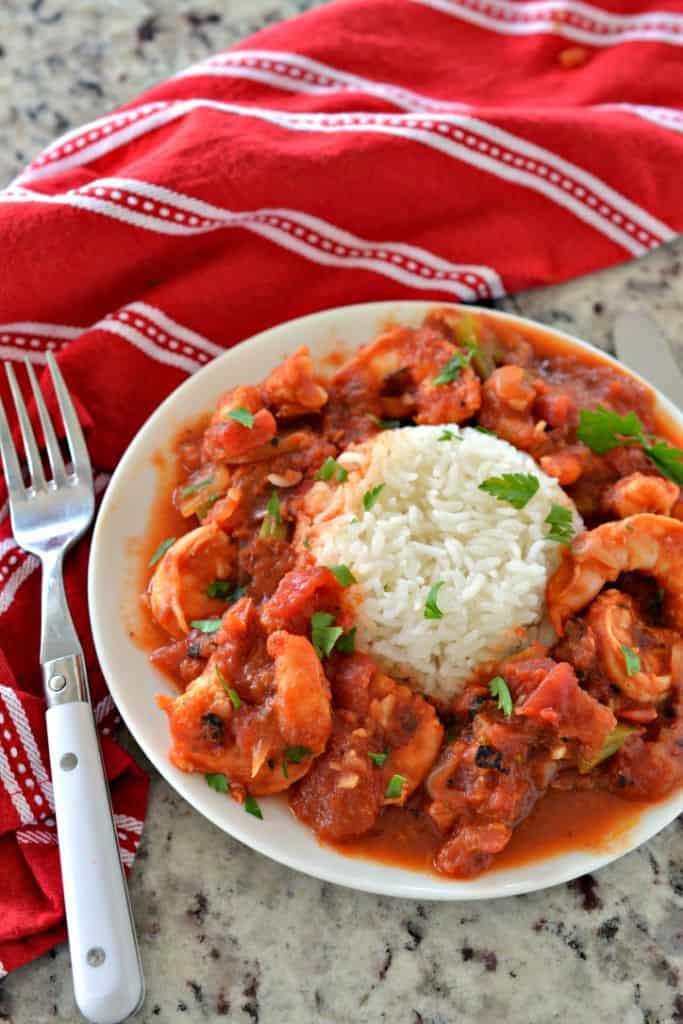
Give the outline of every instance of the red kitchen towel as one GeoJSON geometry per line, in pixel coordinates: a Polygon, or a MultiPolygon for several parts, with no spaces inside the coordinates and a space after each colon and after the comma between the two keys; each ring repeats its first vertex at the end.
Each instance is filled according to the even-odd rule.
{"type": "MultiPolygon", "coordinates": [[[[204,60],[117,111],[66,135],[49,147],[0,195],[0,229],[5,257],[0,282],[0,357],[44,364],[46,351],[55,350],[85,426],[100,490],[138,427],[176,385],[236,341],[277,322],[334,305],[391,297],[486,301],[523,287],[557,282],[646,253],[682,230],[680,168],[683,164],[683,0],[604,0],[600,5],[574,0],[342,0],[261,33],[231,51],[204,60]]],[[[9,970],[63,938],[63,912],[37,661],[39,575],[36,561],[15,547],[1,491],[0,502],[0,772],[0,959],[9,970]]],[[[147,780],[106,734],[105,750],[125,860],[132,861],[144,817],[147,780]]],[[[88,661],[102,734],[111,731],[115,712],[98,669],[88,625],[85,585],[86,545],[81,545],[69,564],[67,588],[88,661]]]]}

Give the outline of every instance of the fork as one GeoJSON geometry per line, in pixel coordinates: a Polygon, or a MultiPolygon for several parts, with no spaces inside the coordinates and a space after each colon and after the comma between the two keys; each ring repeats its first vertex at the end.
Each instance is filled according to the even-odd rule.
{"type": "Polygon", "coordinates": [[[46,721],[75,998],[82,1015],[98,1024],[117,1024],[139,1008],[144,998],[144,981],[126,883],[122,869],[110,799],[92,711],[83,652],[70,615],[63,582],[63,558],[70,547],[85,533],[94,515],[93,473],[83,434],[63,378],[52,353],[47,358],[69,448],[70,464],[67,468],[32,365],[25,362],[39,417],[52,476],[47,479],[31,422],[11,363],[4,364],[21,431],[28,481],[26,485],[5,412],[0,400],[0,450],[9,496],[12,531],[19,546],[37,556],[42,564],[41,632],[40,657],[47,708],[46,721]]]}

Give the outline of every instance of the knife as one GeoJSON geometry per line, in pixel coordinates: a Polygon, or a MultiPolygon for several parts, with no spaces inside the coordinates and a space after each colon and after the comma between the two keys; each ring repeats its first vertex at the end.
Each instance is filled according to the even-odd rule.
{"type": "Polygon", "coordinates": [[[678,408],[683,409],[683,375],[676,362],[666,339],[653,319],[642,308],[620,313],[614,324],[614,339],[616,354],[625,365],[641,375],[676,404],[678,408]]]}

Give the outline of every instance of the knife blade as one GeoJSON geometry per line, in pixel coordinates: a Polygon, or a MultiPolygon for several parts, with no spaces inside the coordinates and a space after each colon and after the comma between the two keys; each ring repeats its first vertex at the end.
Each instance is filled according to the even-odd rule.
{"type": "Polygon", "coordinates": [[[614,340],[617,356],[628,367],[640,374],[650,383],[656,387],[679,407],[683,409],[683,375],[676,362],[666,339],[653,319],[642,308],[621,312],[614,323],[614,340]]]}

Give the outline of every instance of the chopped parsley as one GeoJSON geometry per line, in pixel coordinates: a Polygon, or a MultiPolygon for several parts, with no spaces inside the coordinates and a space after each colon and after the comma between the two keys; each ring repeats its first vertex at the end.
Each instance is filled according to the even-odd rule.
{"type": "Polygon", "coordinates": [[[213,476],[208,478],[187,486],[182,489],[181,494],[181,498],[186,498],[197,491],[210,485],[213,481],[213,476]]]}
{"type": "Polygon", "coordinates": [[[292,764],[300,764],[304,759],[312,754],[311,749],[305,746],[294,746],[286,749],[284,757],[286,762],[292,764]]]}
{"type": "Polygon", "coordinates": [[[355,640],[357,627],[354,626],[347,632],[342,635],[338,640],[336,644],[337,653],[350,654],[355,651],[355,640]]]}
{"type": "Polygon", "coordinates": [[[212,773],[204,775],[209,787],[220,793],[224,794],[228,792],[230,783],[225,774],[221,773],[212,773]]]}
{"type": "Polygon", "coordinates": [[[489,681],[488,688],[490,694],[498,699],[498,709],[503,711],[504,715],[510,718],[513,708],[513,704],[510,691],[503,677],[501,676],[496,676],[489,681]]]}
{"type": "Polygon", "coordinates": [[[368,511],[373,507],[385,486],[385,484],[383,483],[365,492],[363,496],[363,505],[365,510],[368,511]]]}
{"type": "Polygon", "coordinates": [[[652,435],[646,434],[642,422],[633,411],[622,415],[598,405],[595,410],[581,409],[577,438],[593,451],[601,455],[610,451],[619,446],[632,444],[639,445],[644,453],[652,462],[662,475],[683,487],[683,452],[652,435]]]}
{"type": "Polygon", "coordinates": [[[636,727],[619,723],[606,738],[600,750],[591,759],[579,759],[578,767],[581,774],[585,774],[589,772],[599,764],[616,753],[630,736],[638,731],[636,727]]]}
{"type": "Polygon", "coordinates": [[[396,419],[381,419],[371,414],[369,417],[376,426],[380,429],[396,429],[401,427],[401,421],[396,419]]]}
{"type": "Polygon", "coordinates": [[[227,412],[226,417],[236,422],[249,429],[252,429],[254,424],[254,415],[244,407],[238,407],[227,412]]]}
{"type": "Polygon", "coordinates": [[[574,535],[573,517],[570,509],[558,504],[553,503],[550,511],[544,522],[551,527],[547,535],[547,540],[557,541],[558,543],[567,544],[571,541],[574,535]]]}
{"type": "Polygon", "coordinates": [[[215,580],[207,585],[207,596],[214,599],[227,600],[231,597],[235,589],[230,581],[226,580],[215,580]]]}
{"type": "Polygon", "coordinates": [[[302,543],[302,546],[306,549],[310,549],[310,537],[306,536],[302,543]]]}
{"type": "Polygon", "coordinates": [[[237,710],[241,707],[242,701],[237,692],[234,688],[230,687],[217,665],[216,667],[216,674],[221,684],[228,694],[235,710],[237,710]]]}
{"type": "Polygon", "coordinates": [[[257,801],[251,794],[247,794],[244,804],[245,812],[250,814],[263,821],[263,814],[257,801]]]}
{"type": "Polygon", "coordinates": [[[403,791],[403,787],[407,781],[406,777],[399,774],[394,774],[389,781],[385,793],[385,800],[392,800],[400,798],[403,791]]]}
{"type": "Polygon", "coordinates": [[[221,625],[222,619],[219,617],[214,617],[210,618],[193,620],[190,623],[191,627],[204,633],[211,634],[217,632],[221,625]]]}
{"type": "Polygon", "coordinates": [[[437,439],[438,442],[451,440],[455,439],[460,440],[459,435],[448,429],[444,428],[441,434],[437,439]]]}
{"type": "Polygon", "coordinates": [[[175,542],[176,538],[175,537],[171,537],[160,543],[149,562],[147,567],[151,568],[154,567],[167,551],[175,542]]]}
{"type": "Polygon", "coordinates": [[[493,496],[512,505],[516,509],[523,509],[539,489],[539,480],[535,475],[522,473],[504,473],[500,476],[488,478],[479,485],[480,489],[493,496]]]}
{"type": "Polygon", "coordinates": [[[325,612],[315,612],[311,618],[311,642],[321,660],[329,656],[339,639],[343,634],[343,629],[335,624],[335,619],[333,615],[325,612]]]}
{"type": "Polygon", "coordinates": [[[283,539],[286,537],[286,528],[282,520],[280,499],[277,491],[273,491],[270,496],[266,508],[266,515],[263,520],[259,534],[260,537],[272,537],[283,539]]]}
{"type": "Polygon", "coordinates": [[[342,483],[348,478],[348,471],[334,458],[330,456],[325,461],[315,475],[314,480],[330,481],[333,477],[338,482],[342,483]]]}
{"type": "Polygon", "coordinates": [[[463,369],[468,365],[474,354],[474,350],[469,350],[465,356],[458,352],[453,355],[442,368],[438,376],[432,380],[432,384],[437,386],[450,383],[458,377],[463,369]]]}
{"type": "Polygon", "coordinates": [[[341,564],[339,565],[328,565],[326,566],[334,575],[342,587],[347,587],[357,582],[356,579],[346,564],[341,564]]]}
{"type": "Polygon", "coordinates": [[[378,767],[382,767],[384,764],[388,756],[388,752],[369,752],[368,755],[369,759],[378,767]]]}
{"type": "Polygon", "coordinates": [[[620,649],[623,655],[627,674],[630,677],[641,670],[641,664],[640,659],[633,649],[627,646],[621,646],[620,649]]]}
{"type": "Polygon", "coordinates": [[[424,619],[439,619],[443,618],[443,612],[438,608],[437,599],[439,591],[444,584],[444,581],[437,581],[430,589],[424,607],[424,619]]]}
{"type": "Polygon", "coordinates": [[[479,424],[475,424],[473,428],[474,429],[481,433],[492,436],[495,436],[495,432],[479,424]]]}

